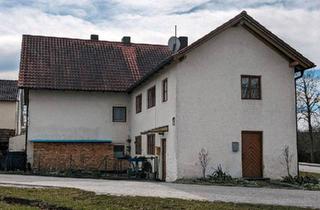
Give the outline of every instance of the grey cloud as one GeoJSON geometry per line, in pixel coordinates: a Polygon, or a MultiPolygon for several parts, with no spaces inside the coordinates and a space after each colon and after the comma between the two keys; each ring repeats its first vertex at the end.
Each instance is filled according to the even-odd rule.
{"type": "Polygon", "coordinates": [[[246,1],[240,0],[209,0],[209,1],[193,6],[190,8],[186,10],[179,10],[171,14],[188,14],[201,11],[204,10],[219,10],[242,9],[255,9],[263,7],[274,7],[290,9],[300,9],[315,10],[319,10],[320,8],[320,1],[310,0],[303,1],[299,0],[250,0],[246,1]]]}

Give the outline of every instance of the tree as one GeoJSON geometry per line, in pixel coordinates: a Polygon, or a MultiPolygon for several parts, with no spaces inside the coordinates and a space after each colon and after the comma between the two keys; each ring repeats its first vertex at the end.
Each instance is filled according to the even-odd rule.
{"type": "Polygon", "coordinates": [[[209,161],[208,152],[205,148],[202,148],[200,152],[199,153],[199,161],[201,166],[202,172],[202,176],[204,180],[206,177],[206,172],[209,161]]]}
{"type": "Polygon", "coordinates": [[[287,146],[286,144],[282,150],[283,161],[282,159],[281,164],[286,167],[287,175],[287,176],[291,176],[290,169],[291,164],[293,157],[293,156],[294,155],[290,154],[290,150],[288,145],[287,146]]]}
{"type": "Polygon", "coordinates": [[[308,132],[310,140],[310,158],[311,162],[315,162],[314,145],[314,131],[319,124],[320,110],[320,101],[319,80],[320,78],[316,77],[315,73],[312,71],[305,74],[302,78],[298,79],[296,83],[297,103],[297,119],[300,124],[306,125],[308,132]]]}

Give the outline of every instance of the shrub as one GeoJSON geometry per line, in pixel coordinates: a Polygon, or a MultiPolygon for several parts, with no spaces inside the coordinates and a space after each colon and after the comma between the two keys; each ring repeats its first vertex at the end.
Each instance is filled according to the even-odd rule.
{"type": "Polygon", "coordinates": [[[223,171],[222,166],[219,164],[217,168],[213,171],[212,175],[209,176],[209,179],[213,181],[222,182],[231,181],[233,180],[231,176],[227,172],[223,171]]]}
{"type": "Polygon", "coordinates": [[[289,176],[283,177],[282,181],[286,183],[293,184],[301,185],[310,184],[315,184],[313,185],[319,184],[319,180],[316,178],[312,176],[294,176],[294,177],[290,175],[289,176]]]}

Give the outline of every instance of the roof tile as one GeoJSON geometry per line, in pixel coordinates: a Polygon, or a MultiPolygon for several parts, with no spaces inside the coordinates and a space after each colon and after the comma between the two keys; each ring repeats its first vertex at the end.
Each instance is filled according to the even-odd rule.
{"type": "Polygon", "coordinates": [[[108,91],[125,91],[133,84],[140,79],[149,71],[156,67],[160,62],[171,54],[169,47],[162,45],[140,44],[127,44],[120,42],[99,41],[52,37],[24,35],[23,37],[19,78],[18,86],[27,88],[48,89],[77,90],[108,91]]]}

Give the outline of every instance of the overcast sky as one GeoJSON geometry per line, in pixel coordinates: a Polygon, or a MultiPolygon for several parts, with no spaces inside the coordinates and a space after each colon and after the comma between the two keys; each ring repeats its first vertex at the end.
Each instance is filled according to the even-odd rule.
{"type": "Polygon", "coordinates": [[[119,41],[121,37],[127,35],[131,36],[133,42],[141,42],[166,44],[169,37],[174,34],[174,25],[178,25],[178,35],[188,35],[191,43],[239,13],[244,10],[273,32],[317,64],[320,65],[320,0],[196,0],[78,0],[74,1],[70,0],[0,0],[0,79],[17,79],[18,72],[21,40],[22,34],[26,34],[81,38],[88,39],[91,34],[99,34],[101,40],[119,41]]]}

